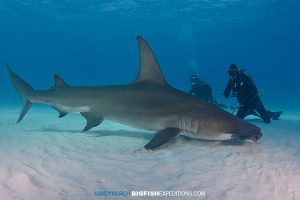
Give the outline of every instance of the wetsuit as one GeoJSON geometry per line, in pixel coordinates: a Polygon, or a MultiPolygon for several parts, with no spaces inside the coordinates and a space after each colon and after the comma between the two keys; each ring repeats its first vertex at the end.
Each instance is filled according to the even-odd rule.
{"type": "Polygon", "coordinates": [[[197,83],[193,84],[192,85],[191,89],[189,90],[189,94],[191,94],[201,99],[213,104],[215,103],[212,93],[212,89],[206,82],[198,80],[197,83]]]}
{"type": "Polygon", "coordinates": [[[233,96],[236,96],[240,104],[240,106],[236,115],[238,117],[242,119],[256,111],[263,120],[266,123],[270,123],[271,116],[270,112],[266,110],[258,94],[258,91],[253,80],[252,79],[249,75],[250,74],[245,73],[244,70],[240,70],[235,78],[230,78],[224,91],[223,94],[227,99],[232,91],[233,92],[233,96]]]}

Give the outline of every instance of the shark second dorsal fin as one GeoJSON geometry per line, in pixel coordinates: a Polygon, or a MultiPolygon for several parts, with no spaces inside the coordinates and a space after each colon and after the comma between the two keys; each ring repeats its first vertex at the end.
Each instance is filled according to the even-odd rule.
{"type": "Polygon", "coordinates": [[[54,88],[61,87],[66,87],[69,85],[65,83],[65,82],[59,75],[55,74],[54,74],[54,79],[55,83],[54,88]]]}
{"type": "Polygon", "coordinates": [[[140,36],[137,36],[139,51],[140,68],[139,71],[137,78],[134,80],[133,84],[135,84],[143,82],[151,82],[160,84],[164,85],[168,85],[160,69],[160,67],[151,48],[145,39],[140,36]]]}

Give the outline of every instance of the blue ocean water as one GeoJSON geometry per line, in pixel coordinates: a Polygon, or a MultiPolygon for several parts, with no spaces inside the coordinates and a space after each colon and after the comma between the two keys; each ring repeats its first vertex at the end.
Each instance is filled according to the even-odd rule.
{"type": "Polygon", "coordinates": [[[299,147],[300,113],[299,67],[300,39],[300,0],[294,0],[84,0],[0,0],[0,195],[0,199],[103,199],[94,192],[118,190],[131,191],[141,190],[178,191],[193,191],[206,190],[207,197],[201,199],[300,199],[300,151],[299,147]],[[144,36],[151,46],[169,83],[176,88],[186,91],[190,88],[189,78],[191,74],[196,74],[212,86],[217,101],[228,105],[236,103],[235,99],[224,99],[222,93],[228,79],[227,70],[230,64],[234,63],[248,71],[254,79],[258,87],[265,90],[261,97],[268,110],[284,110],[282,118],[269,124],[264,124],[260,118],[251,117],[246,120],[260,127],[264,135],[263,139],[256,143],[250,143],[238,141],[199,141],[178,137],[165,148],[154,151],[147,151],[142,148],[153,137],[153,133],[134,129],[107,120],[84,135],[81,131],[86,122],[81,115],[71,114],[62,119],[58,118],[55,110],[47,106],[39,107],[34,105],[21,123],[15,124],[22,106],[21,100],[10,83],[6,73],[6,62],[18,74],[36,89],[48,89],[54,85],[53,74],[60,74],[68,84],[79,86],[126,84],[130,82],[136,77],[139,63],[136,35],[144,36]]]}
{"type": "Polygon", "coordinates": [[[269,0],[263,1],[255,0],[251,1],[241,0],[195,1],[191,0],[183,1],[136,1],[132,0],[104,1],[88,0],[68,1],[0,0],[0,56],[1,68],[0,72],[1,80],[0,85],[1,93],[7,95],[1,95],[2,102],[9,103],[14,102],[17,97],[9,82],[5,72],[5,62],[12,66],[14,70],[37,89],[44,89],[53,85],[53,74],[58,73],[70,84],[85,85],[125,84],[134,79],[138,69],[138,53],[136,35],[142,35],[147,39],[152,47],[160,63],[162,70],[170,84],[183,90],[188,90],[190,74],[195,73],[212,85],[216,98],[223,102],[221,94],[227,81],[227,69],[230,63],[235,63],[248,71],[254,78],[259,88],[264,89],[263,99],[266,103],[283,109],[287,107],[298,107],[300,96],[299,89],[300,43],[299,36],[300,28],[299,15],[300,2],[296,0],[269,0]]]}
{"type": "Polygon", "coordinates": [[[232,62],[245,69],[254,77],[258,87],[265,90],[262,98],[267,106],[283,109],[292,108],[299,108],[300,94],[299,90],[300,42],[299,36],[300,28],[299,15],[300,1],[296,0],[247,0],[163,1],[159,0],[147,1],[121,0],[113,1],[79,0],[75,1],[63,0],[45,0],[41,1],[29,0],[0,0],[0,55],[1,71],[0,96],[3,104],[13,104],[19,101],[5,73],[5,62],[9,63],[14,70],[37,89],[46,89],[53,85],[53,73],[60,74],[70,85],[95,85],[126,84],[135,78],[138,68],[138,53],[136,36],[141,35],[145,37],[152,47],[167,79],[171,85],[183,90],[189,90],[189,78],[190,74],[196,73],[213,87],[216,98],[220,101],[226,102],[221,95],[227,80],[227,68],[232,62]]]}

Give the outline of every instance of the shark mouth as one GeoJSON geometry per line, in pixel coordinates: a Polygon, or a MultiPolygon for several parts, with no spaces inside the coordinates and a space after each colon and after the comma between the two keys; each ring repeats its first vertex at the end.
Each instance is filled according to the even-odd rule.
{"type": "Polygon", "coordinates": [[[256,142],[260,140],[261,140],[262,136],[262,133],[259,131],[258,131],[254,133],[252,132],[254,131],[249,132],[251,131],[244,131],[244,132],[238,135],[241,140],[252,141],[252,142],[256,142]]]}

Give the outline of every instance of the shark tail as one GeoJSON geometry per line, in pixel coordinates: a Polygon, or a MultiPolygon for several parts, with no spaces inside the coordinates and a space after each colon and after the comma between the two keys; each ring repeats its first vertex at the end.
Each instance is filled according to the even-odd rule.
{"type": "Polygon", "coordinates": [[[30,99],[32,96],[34,92],[34,89],[26,82],[14,72],[13,72],[11,68],[7,65],[7,72],[14,87],[18,93],[21,97],[24,103],[23,109],[22,110],[17,121],[18,124],[23,118],[31,107],[32,105],[32,103],[30,99]]]}

